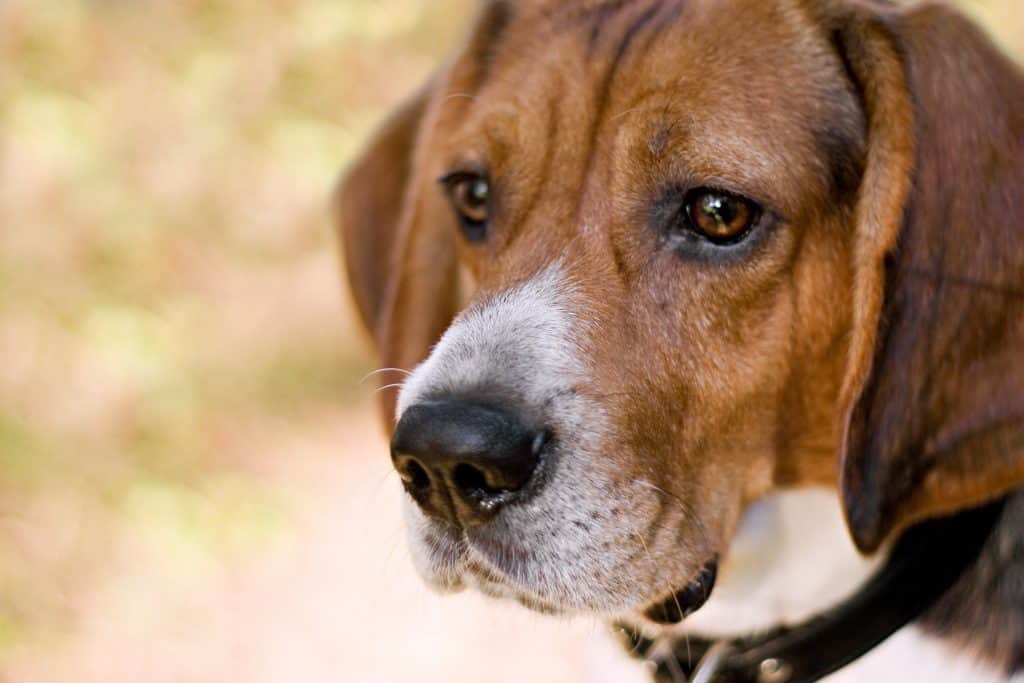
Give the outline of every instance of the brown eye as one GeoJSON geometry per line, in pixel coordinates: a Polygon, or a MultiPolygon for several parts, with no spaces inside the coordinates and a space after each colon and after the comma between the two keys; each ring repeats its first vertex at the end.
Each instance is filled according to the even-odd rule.
{"type": "Polygon", "coordinates": [[[472,178],[459,181],[453,189],[453,198],[459,211],[468,220],[475,223],[485,223],[488,217],[489,185],[484,178],[472,178]]]}
{"type": "Polygon", "coordinates": [[[712,242],[721,244],[733,242],[744,236],[757,221],[761,212],[758,205],[744,198],[720,191],[704,188],[690,192],[686,199],[686,214],[693,229],[712,242]]]}
{"type": "Polygon", "coordinates": [[[464,235],[471,241],[480,241],[486,238],[490,211],[491,199],[490,184],[486,177],[470,173],[455,173],[440,179],[458,216],[464,235]]]}

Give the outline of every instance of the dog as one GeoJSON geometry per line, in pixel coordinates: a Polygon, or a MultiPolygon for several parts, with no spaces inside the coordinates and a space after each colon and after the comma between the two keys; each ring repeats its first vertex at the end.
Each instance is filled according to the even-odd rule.
{"type": "Polygon", "coordinates": [[[941,4],[902,6],[879,0],[485,0],[465,45],[383,126],[338,186],[335,209],[350,289],[383,364],[381,404],[395,466],[405,489],[408,538],[419,574],[438,591],[472,588],[547,613],[596,615],[652,632],[701,608],[720,572],[728,579],[740,521],[774,492],[829,486],[853,544],[865,556],[883,556],[909,529],[1002,500],[997,519],[964,573],[916,620],[919,628],[981,659],[996,677],[1024,671],[1024,139],[1024,76],[969,20],[941,4]]]}

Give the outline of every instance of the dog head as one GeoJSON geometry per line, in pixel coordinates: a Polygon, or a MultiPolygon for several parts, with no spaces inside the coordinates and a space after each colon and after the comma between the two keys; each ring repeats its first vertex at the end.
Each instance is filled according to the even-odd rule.
{"type": "Polygon", "coordinates": [[[853,539],[867,553],[915,521],[982,502],[1024,481],[1024,93],[1021,77],[972,25],[943,7],[900,9],[881,3],[821,0],[492,0],[485,3],[466,47],[387,123],[341,184],[337,205],[346,264],[358,307],[386,366],[412,372],[397,390],[382,391],[394,462],[406,487],[409,538],[422,575],[440,589],[469,585],[544,610],[679,618],[703,601],[744,506],[776,487],[826,483],[838,486],[853,539]]]}

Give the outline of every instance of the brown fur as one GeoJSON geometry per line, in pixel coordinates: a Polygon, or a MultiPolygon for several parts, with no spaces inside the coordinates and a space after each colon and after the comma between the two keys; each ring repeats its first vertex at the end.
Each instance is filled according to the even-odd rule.
{"type": "MultiPolygon", "coordinates": [[[[466,49],[384,128],[340,187],[339,216],[349,275],[360,312],[388,367],[411,368],[425,357],[467,296],[485,296],[528,278],[560,255],[586,307],[577,313],[596,331],[586,343],[593,386],[580,387],[606,409],[616,441],[609,457],[624,477],[642,474],[692,507],[709,553],[724,547],[744,505],[777,487],[824,483],[839,486],[853,539],[869,552],[914,521],[974,505],[1022,486],[1024,472],[1024,79],[973,26],[946,8],[928,5],[906,9],[854,0],[634,0],[626,2],[488,1],[466,49]],[[671,186],[715,185],[754,198],[779,218],[749,252],[730,262],[683,259],[662,246],[651,224],[651,204],[671,186]],[[462,167],[487,167],[495,192],[494,236],[481,246],[463,241],[435,178],[462,167]],[[460,291],[459,264],[472,274],[473,292],[460,291]]],[[[394,392],[386,391],[383,412],[392,420],[394,392]]]]}

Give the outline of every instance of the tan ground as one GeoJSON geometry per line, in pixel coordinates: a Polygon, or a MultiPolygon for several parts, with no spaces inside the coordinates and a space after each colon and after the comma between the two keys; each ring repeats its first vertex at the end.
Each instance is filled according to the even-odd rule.
{"type": "Polygon", "coordinates": [[[25,652],[11,659],[5,680],[43,683],[47,681],[110,682],[246,681],[256,683],[367,681],[441,682],[478,680],[485,670],[489,681],[572,681],[578,677],[582,639],[589,627],[534,617],[515,607],[502,608],[468,595],[445,599],[427,593],[413,574],[403,543],[395,478],[390,474],[382,441],[364,415],[308,421],[301,435],[274,433],[259,436],[259,448],[267,458],[265,476],[274,483],[277,495],[289,500],[287,529],[239,559],[214,562],[131,533],[120,537],[98,583],[82,599],[72,638],[59,652],[25,652]]]}

